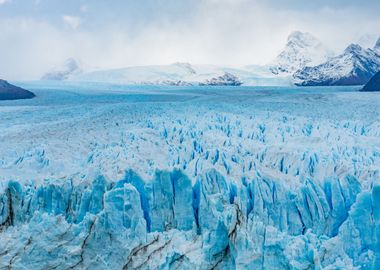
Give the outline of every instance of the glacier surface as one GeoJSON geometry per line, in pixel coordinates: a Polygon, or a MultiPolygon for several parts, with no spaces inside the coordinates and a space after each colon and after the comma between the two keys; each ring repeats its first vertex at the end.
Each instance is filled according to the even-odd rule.
{"type": "Polygon", "coordinates": [[[0,269],[380,269],[380,96],[376,93],[357,92],[360,87],[299,88],[271,87],[201,87],[125,86],[93,83],[51,82],[18,83],[37,94],[36,99],[0,102],[0,269]]]}

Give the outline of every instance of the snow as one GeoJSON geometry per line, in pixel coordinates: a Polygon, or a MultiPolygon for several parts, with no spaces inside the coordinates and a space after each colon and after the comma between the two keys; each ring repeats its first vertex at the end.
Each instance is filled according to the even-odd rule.
{"type": "Polygon", "coordinates": [[[367,83],[372,76],[380,69],[380,55],[376,54],[374,50],[370,49],[364,49],[360,46],[355,44],[350,44],[341,55],[335,57],[324,63],[314,67],[306,67],[298,71],[294,75],[296,85],[359,85],[367,83]]]}
{"type": "Polygon", "coordinates": [[[69,80],[80,82],[93,82],[136,85],[146,84],[147,85],[172,85],[176,86],[195,85],[231,85],[231,81],[225,80],[226,74],[233,79],[238,86],[241,83],[245,85],[269,85],[286,86],[291,85],[291,78],[285,77],[280,78],[269,72],[269,68],[255,67],[245,67],[239,68],[223,67],[211,65],[192,65],[188,63],[175,63],[170,65],[139,66],[116,69],[88,72],[74,76],[69,80]]]}
{"type": "Polygon", "coordinates": [[[292,74],[297,71],[307,66],[314,66],[322,63],[326,61],[332,57],[332,52],[328,49],[315,37],[311,33],[295,31],[290,34],[288,38],[287,43],[285,47],[279,54],[275,60],[270,64],[271,68],[270,68],[273,73],[278,75],[285,74],[292,74]]]}
{"type": "Polygon", "coordinates": [[[37,99],[0,102],[0,151],[0,268],[70,269],[213,269],[377,269],[380,261],[379,238],[380,99],[377,93],[358,92],[360,87],[318,87],[314,88],[262,87],[129,86],[93,83],[59,82],[31,82],[18,84],[36,93],[37,99]]]}

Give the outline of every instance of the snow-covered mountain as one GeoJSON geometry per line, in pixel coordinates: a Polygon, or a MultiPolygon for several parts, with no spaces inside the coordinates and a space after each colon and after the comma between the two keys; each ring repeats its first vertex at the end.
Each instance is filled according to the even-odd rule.
{"type": "Polygon", "coordinates": [[[284,49],[270,65],[270,70],[275,74],[292,74],[296,71],[307,66],[312,66],[317,65],[326,61],[332,56],[332,52],[328,49],[315,37],[312,34],[296,31],[289,35],[287,43],[284,49]]]}
{"type": "Polygon", "coordinates": [[[232,86],[244,84],[245,85],[289,85],[291,78],[279,78],[273,74],[268,70],[265,71],[261,68],[249,67],[237,68],[223,67],[212,65],[192,65],[188,63],[176,63],[168,65],[136,66],[117,69],[103,70],[79,74],[69,79],[74,81],[91,82],[112,83],[123,84],[141,84],[164,85],[221,85],[232,86]]]}
{"type": "Polygon", "coordinates": [[[327,85],[359,85],[367,83],[374,74],[380,70],[380,55],[375,52],[378,48],[378,43],[374,49],[365,49],[356,44],[351,44],[346,48],[342,54],[333,58],[322,64],[312,67],[305,67],[294,74],[295,84],[298,85],[308,86],[327,85]]]}
{"type": "Polygon", "coordinates": [[[81,73],[82,73],[82,69],[76,60],[72,58],[69,58],[60,66],[53,68],[53,69],[42,76],[41,80],[66,80],[72,77],[81,73]]]}

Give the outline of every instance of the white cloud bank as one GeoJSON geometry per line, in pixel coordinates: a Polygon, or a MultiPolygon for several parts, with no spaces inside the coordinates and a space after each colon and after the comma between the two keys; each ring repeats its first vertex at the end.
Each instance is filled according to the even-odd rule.
{"type": "Polygon", "coordinates": [[[67,15],[63,15],[62,18],[65,23],[73,29],[77,29],[80,25],[82,23],[82,19],[80,17],[67,15]]]}
{"type": "MultiPolygon", "coordinates": [[[[364,13],[352,8],[332,8],[327,6],[311,10],[280,9],[263,1],[232,0],[208,0],[198,2],[190,10],[179,13],[175,10],[170,14],[164,14],[153,20],[154,9],[151,14],[142,13],[138,18],[138,10],[131,9],[121,10],[123,20],[119,18],[98,21],[104,14],[100,9],[94,13],[90,1],[86,6],[85,13],[78,5],[78,15],[61,15],[60,20],[23,16],[0,17],[0,77],[16,80],[37,79],[45,72],[71,56],[90,66],[102,68],[111,68],[150,64],[166,64],[178,61],[187,61],[193,63],[206,63],[222,65],[235,65],[262,64],[271,61],[286,42],[287,35],[294,30],[309,31],[318,37],[334,50],[339,51],[351,42],[355,42],[365,35],[379,36],[380,16],[364,13]]],[[[108,10],[111,19],[115,11],[108,10]]]]}

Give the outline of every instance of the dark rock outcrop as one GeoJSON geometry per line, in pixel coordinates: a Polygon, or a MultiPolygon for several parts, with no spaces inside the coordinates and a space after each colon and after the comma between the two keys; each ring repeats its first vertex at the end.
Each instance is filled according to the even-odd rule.
{"type": "Polygon", "coordinates": [[[370,80],[363,88],[361,91],[371,92],[376,91],[380,91],[380,71],[374,75],[370,80]]]}
{"type": "Polygon", "coordinates": [[[13,85],[4,80],[0,80],[0,100],[8,100],[25,99],[29,99],[35,97],[35,94],[29,91],[19,87],[13,85]]]}
{"type": "Polygon", "coordinates": [[[199,84],[201,86],[238,86],[242,85],[243,82],[240,81],[238,77],[230,73],[226,72],[223,75],[209,79],[204,82],[199,84]]]}

